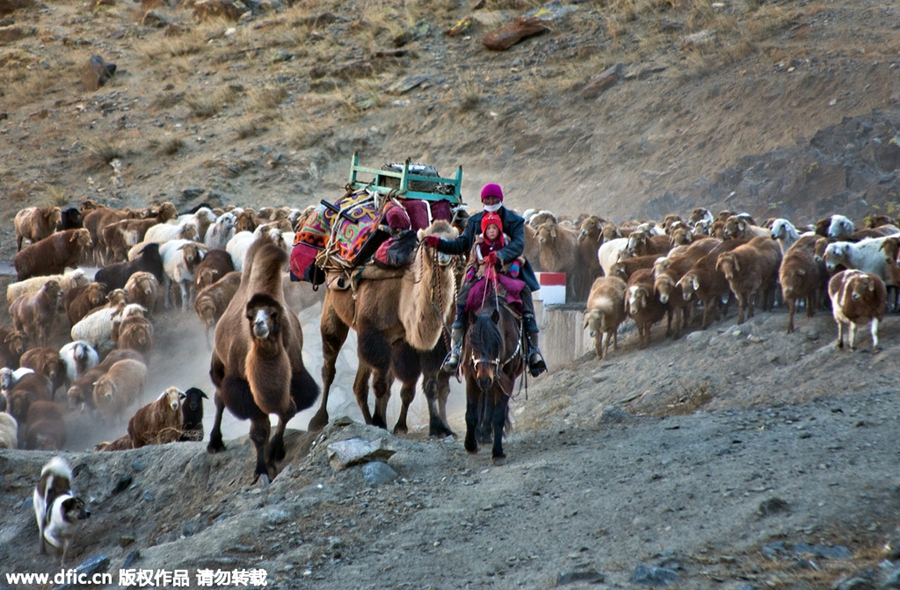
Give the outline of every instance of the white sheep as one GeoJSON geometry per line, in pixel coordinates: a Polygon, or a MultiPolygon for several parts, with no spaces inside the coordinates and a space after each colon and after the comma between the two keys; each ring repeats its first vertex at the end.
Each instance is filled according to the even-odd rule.
{"type": "Polygon", "coordinates": [[[143,307],[136,304],[103,307],[93,312],[74,325],[69,334],[74,341],[84,341],[95,349],[101,357],[117,347],[111,338],[114,322],[120,322],[128,314],[142,313],[143,307]]]}
{"type": "Polygon", "coordinates": [[[772,223],[771,230],[771,237],[779,243],[783,254],[798,240],[801,235],[793,224],[789,220],[782,218],[778,218],[772,223]]]}
{"type": "Polygon", "coordinates": [[[598,257],[600,265],[603,270],[605,276],[611,276],[612,267],[618,262],[622,253],[626,251],[628,243],[628,238],[617,238],[605,242],[598,248],[598,257]]]}
{"type": "MultiPolygon", "coordinates": [[[[231,255],[235,270],[242,270],[245,257],[250,247],[263,232],[267,231],[269,236],[274,243],[289,253],[290,251],[281,232],[277,228],[260,225],[253,233],[245,231],[236,233],[226,246],[226,251],[231,255]]],[[[291,236],[291,244],[293,237],[291,236]]]]}
{"type": "Polygon", "coordinates": [[[888,285],[894,285],[893,280],[881,248],[887,238],[867,238],[855,243],[843,241],[839,241],[828,244],[824,256],[826,267],[829,273],[833,273],[839,264],[849,269],[855,269],[874,274],[880,278],[888,285]]]}
{"type": "MultiPolygon", "coordinates": [[[[178,224],[174,224],[164,223],[155,225],[148,229],[144,238],[144,242],[150,243],[154,242],[162,244],[169,241],[179,239],[184,239],[195,240],[198,236],[198,229],[196,224],[193,220],[187,219],[178,224]]],[[[129,251],[129,256],[134,248],[129,251]]]]}
{"type": "Polygon", "coordinates": [[[10,304],[18,297],[25,294],[32,294],[37,292],[42,288],[44,284],[50,280],[57,280],[64,292],[77,286],[84,286],[90,283],[90,278],[86,276],[83,269],[77,268],[72,270],[67,271],[63,274],[58,274],[43,276],[38,276],[9,284],[7,288],[7,299],[10,304]]]}
{"type": "Polygon", "coordinates": [[[88,342],[79,340],[64,345],[60,350],[59,354],[66,366],[67,381],[66,385],[67,389],[74,381],[82,376],[91,368],[99,364],[99,356],[97,352],[88,342]]]}
{"type": "Polygon", "coordinates": [[[0,369],[0,393],[7,397],[12,389],[24,375],[35,372],[31,368],[23,367],[14,370],[5,366],[4,368],[0,369]]]}
{"type": "Polygon", "coordinates": [[[235,234],[235,228],[237,221],[235,214],[231,212],[226,212],[221,215],[206,231],[204,242],[208,249],[225,249],[228,242],[235,234]]]}
{"type": "Polygon", "coordinates": [[[829,225],[827,232],[827,237],[835,240],[839,240],[844,237],[853,234],[856,230],[854,223],[848,218],[842,215],[834,214],[831,218],[831,222],[829,225]]]}
{"type": "Polygon", "coordinates": [[[198,209],[194,214],[184,214],[179,216],[176,221],[176,224],[181,224],[185,222],[191,222],[197,229],[196,241],[203,241],[207,233],[209,227],[217,221],[217,217],[213,211],[207,207],[203,206],[198,209]]]}
{"type": "Polygon", "coordinates": [[[16,449],[18,446],[18,424],[14,417],[5,412],[0,412],[0,448],[11,449],[16,449]]]}
{"type": "Polygon", "coordinates": [[[194,288],[194,272],[205,254],[205,246],[188,239],[177,239],[165,243],[160,246],[160,254],[163,260],[163,265],[165,273],[162,288],[164,292],[165,308],[171,308],[170,293],[171,282],[175,282],[180,287],[182,302],[182,311],[186,311],[192,303],[191,295],[194,288]]]}

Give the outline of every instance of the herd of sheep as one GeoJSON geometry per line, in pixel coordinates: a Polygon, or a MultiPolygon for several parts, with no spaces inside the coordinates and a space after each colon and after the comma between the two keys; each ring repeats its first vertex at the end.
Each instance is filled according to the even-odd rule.
{"type": "MultiPolygon", "coordinates": [[[[295,229],[304,212],[282,208],[212,210],[206,206],[181,216],[170,202],[148,209],[113,209],[86,199],[79,208],[33,207],[19,211],[15,218],[17,252],[13,259],[17,280],[6,289],[12,326],[0,326],[0,448],[62,450],[68,439],[66,416],[67,412],[92,412],[107,426],[124,433],[116,440],[98,445],[98,450],[113,451],[182,440],[203,440],[203,393],[201,389],[169,387],[154,401],[138,409],[147,384],[154,351],[154,317],[165,308],[184,313],[191,305],[209,333],[238,289],[245,254],[260,235],[289,252],[295,229]],[[91,277],[90,267],[99,267],[91,277]]],[[[296,311],[322,297],[291,283],[285,272],[285,292],[296,311]]]]}
{"type": "MultiPolygon", "coordinates": [[[[136,409],[145,389],[154,346],[154,315],[165,309],[194,310],[209,334],[240,287],[244,258],[260,235],[289,253],[295,230],[311,211],[282,208],[199,208],[181,216],[170,202],[150,209],[113,209],[86,199],[79,208],[30,207],[15,216],[17,252],[13,260],[18,279],[6,289],[12,326],[0,327],[0,448],[62,449],[67,441],[65,411],[92,412],[124,434],[97,450],[119,450],[172,441],[203,439],[202,390],[169,388],[150,404],[136,409]],[[84,271],[99,266],[93,277],[84,271]]],[[[725,211],[716,217],[700,207],[685,218],[671,214],[661,222],[611,224],[596,216],[583,216],[578,227],[545,211],[526,213],[526,254],[540,270],[566,273],[569,298],[586,302],[585,325],[593,335],[597,356],[605,359],[621,324],[629,317],[637,324],[640,348],[648,346],[651,326],[666,319],[668,335],[674,338],[701,312],[700,328],[726,313],[732,300],[738,307],[738,323],[781,298],[789,311],[786,330],[792,332],[797,305],[804,305],[807,315],[830,307],[839,327],[838,345],[843,347],[843,323],[850,325],[850,348],[855,346],[855,326],[869,324],[876,350],[878,324],[900,280],[896,257],[900,248],[900,229],[886,216],[869,217],[866,228],[858,228],[846,217],[835,215],[802,228],[785,219],[773,219],[759,225],[748,215],[725,211]]],[[[283,292],[294,312],[323,296],[291,283],[283,272],[283,292]]]]}
{"type": "Polygon", "coordinates": [[[760,225],[749,215],[725,211],[715,217],[706,209],[698,208],[687,219],[671,214],[660,223],[609,224],[594,215],[582,219],[579,232],[573,224],[565,225],[548,212],[530,212],[527,240],[543,271],[567,272],[567,285],[574,300],[586,300],[585,325],[593,335],[597,357],[606,359],[611,341],[615,348],[617,328],[629,317],[637,324],[640,349],[648,346],[651,327],[666,318],[668,336],[675,337],[702,310],[701,330],[706,328],[710,320],[727,313],[730,303],[736,299],[739,324],[752,315],[757,306],[767,311],[779,297],[788,308],[787,333],[793,332],[796,309],[805,305],[807,317],[820,309],[831,309],[838,326],[837,347],[843,347],[843,324],[850,324],[849,347],[855,349],[857,325],[870,325],[873,349],[879,349],[877,329],[888,305],[887,291],[893,292],[894,304],[900,279],[896,256],[900,247],[900,230],[894,220],[882,215],[868,218],[866,228],[859,228],[843,215],[834,215],[802,228],[785,219],[771,219],[760,225]]]}

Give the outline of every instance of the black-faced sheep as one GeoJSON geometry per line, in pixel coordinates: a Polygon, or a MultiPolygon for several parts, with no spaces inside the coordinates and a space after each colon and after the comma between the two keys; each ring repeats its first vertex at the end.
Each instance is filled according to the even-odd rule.
{"type": "Polygon", "coordinates": [[[95,275],[95,280],[106,285],[109,290],[124,288],[129,278],[135,273],[141,271],[150,272],[161,284],[165,275],[162,258],[159,250],[160,246],[156,242],[144,246],[139,255],[134,260],[113,264],[100,269],[95,275]]]}
{"type": "Polygon", "coordinates": [[[55,230],[59,232],[71,229],[79,229],[83,227],[83,221],[82,214],[78,209],[70,207],[71,208],[62,209],[59,221],[55,230]]]}
{"type": "Polygon", "coordinates": [[[849,348],[856,351],[856,325],[870,324],[873,351],[879,350],[878,333],[878,323],[882,321],[886,307],[886,292],[884,282],[877,275],[857,270],[845,270],[833,276],[829,282],[828,291],[831,299],[833,315],[838,328],[838,336],[835,344],[836,348],[843,348],[843,323],[849,323],[849,348]]]}
{"type": "Polygon", "coordinates": [[[190,387],[185,393],[185,398],[182,402],[182,424],[183,432],[178,441],[202,441],[204,436],[203,417],[203,399],[208,399],[208,397],[201,389],[194,387],[190,387]]]}
{"type": "Polygon", "coordinates": [[[14,256],[13,263],[17,272],[17,281],[21,281],[31,277],[63,273],[67,267],[76,268],[82,256],[82,251],[91,245],[91,237],[85,229],[76,229],[56,233],[23,249],[14,256]]]}

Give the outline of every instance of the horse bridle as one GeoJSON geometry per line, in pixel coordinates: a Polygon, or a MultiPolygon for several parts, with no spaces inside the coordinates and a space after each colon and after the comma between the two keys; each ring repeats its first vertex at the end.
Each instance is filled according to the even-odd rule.
{"type": "Polygon", "coordinates": [[[505,361],[501,363],[499,357],[491,360],[483,357],[477,359],[474,351],[470,354],[472,363],[476,368],[480,364],[491,364],[497,369],[504,367],[512,361],[520,352],[522,345],[522,339],[521,336],[517,339],[517,347],[505,361]]]}

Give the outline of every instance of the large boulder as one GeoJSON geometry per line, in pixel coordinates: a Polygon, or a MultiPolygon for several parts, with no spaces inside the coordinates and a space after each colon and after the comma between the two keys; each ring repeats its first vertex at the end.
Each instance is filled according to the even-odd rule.
{"type": "Polygon", "coordinates": [[[102,86],[115,74],[116,68],[116,64],[112,63],[106,63],[100,56],[94,55],[82,66],[81,73],[82,86],[85,91],[92,92],[96,91],[102,86]]]}
{"type": "Polygon", "coordinates": [[[487,48],[492,50],[501,51],[506,50],[526,38],[540,34],[549,31],[549,27],[540,20],[535,18],[527,18],[519,17],[513,22],[506,25],[487,34],[482,40],[482,44],[487,48]]]}

